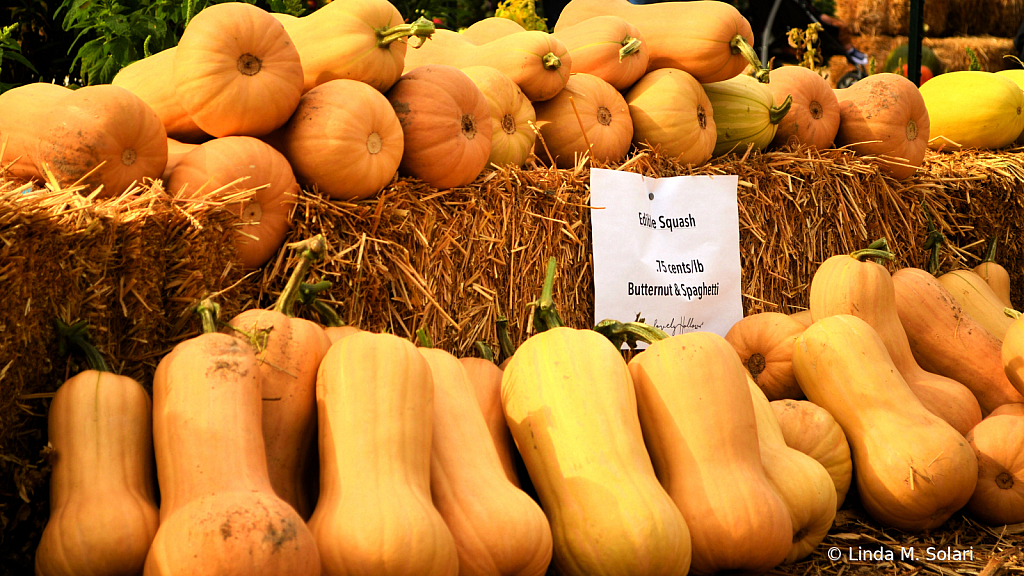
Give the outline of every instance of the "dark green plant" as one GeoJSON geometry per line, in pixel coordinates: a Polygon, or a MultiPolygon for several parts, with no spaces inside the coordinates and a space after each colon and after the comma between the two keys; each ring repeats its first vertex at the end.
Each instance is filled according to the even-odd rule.
{"type": "MultiPolygon", "coordinates": [[[[15,23],[0,29],[0,73],[2,73],[5,60],[16,62],[28,68],[34,73],[39,74],[35,68],[21,53],[21,46],[14,38],[14,33],[19,24],[15,23]]],[[[11,84],[0,82],[0,92],[3,92],[15,85],[11,84]]]]}
{"type": "Polygon", "coordinates": [[[495,0],[488,2],[484,0],[391,0],[392,4],[398,9],[407,22],[411,22],[422,16],[434,22],[439,27],[455,30],[466,27],[486,17],[488,13],[493,14],[495,0]]]}

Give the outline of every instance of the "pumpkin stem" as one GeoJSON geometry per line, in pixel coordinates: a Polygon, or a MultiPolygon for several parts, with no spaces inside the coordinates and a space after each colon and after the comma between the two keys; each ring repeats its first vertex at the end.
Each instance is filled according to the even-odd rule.
{"type": "Polygon", "coordinates": [[[894,253],[886,249],[879,249],[870,247],[852,252],[850,256],[861,262],[864,262],[869,259],[874,259],[877,263],[881,263],[881,261],[893,261],[895,257],[894,253]]]}
{"type": "Polygon", "coordinates": [[[597,324],[593,329],[606,337],[619,349],[626,343],[630,349],[635,349],[638,341],[642,341],[649,344],[669,338],[668,334],[657,328],[646,324],[641,321],[623,323],[613,319],[605,319],[597,324]]]}
{"type": "Polygon", "coordinates": [[[551,71],[556,70],[561,67],[561,63],[560,58],[553,53],[549,52],[542,57],[543,67],[547,70],[551,71]]]}
{"type": "Polygon", "coordinates": [[[557,262],[555,257],[551,257],[548,262],[545,280],[540,298],[532,304],[535,306],[534,317],[534,327],[537,332],[543,332],[551,328],[566,326],[565,325],[558,313],[553,300],[553,288],[555,271],[557,262]]]}
{"type": "Polygon", "coordinates": [[[774,106],[769,109],[769,120],[771,124],[779,124],[788,113],[792,104],[792,95],[787,95],[786,99],[780,106],[774,106]]]}
{"type": "Polygon", "coordinates": [[[988,262],[996,263],[996,257],[998,241],[998,236],[990,237],[986,252],[986,256],[982,261],[983,263],[988,262]]]}
{"type": "Polygon", "coordinates": [[[515,347],[510,337],[508,330],[508,319],[500,315],[496,321],[496,329],[499,346],[499,360],[503,361],[511,357],[515,352],[515,347]]]}
{"type": "Polygon", "coordinates": [[[57,318],[54,322],[58,338],[58,351],[61,356],[69,353],[69,347],[76,349],[84,355],[91,370],[102,372],[111,372],[102,355],[88,340],[88,325],[86,320],[80,320],[70,325],[57,318]]]}
{"type": "Polygon", "coordinates": [[[626,36],[621,43],[622,47],[618,52],[619,56],[618,59],[620,63],[625,58],[639,51],[642,41],[637,38],[626,36]]]}
{"type": "Polygon", "coordinates": [[[474,344],[481,357],[489,362],[495,363],[494,353],[490,345],[483,341],[477,340],[474,344]]]}
{"type": "MultiPolygon", "coordinates": [[[[868,247],[870,249],[880,250],[890,252],[887,239],[883,237],[872,242],[868,247]]],[[[887,258],[874,258],[874,262],[880,265],[884,265],[887,258]]],[[[861,260],[863,261],[863,257],[861,260]]]]}
{"type": "Polygon", "coordinates": [[[415,48],[421,46],[427,39],[431,37],[435,30],[435,26],[433,22],[421,16],[412,23],[405,23],[386,29],[380,29],[376,30],[377,43],[376,44],[378,48],[386,48],[392,43],[398,40],[412,37],[419,40],[415,43],[409,43],[415,48]]]}
{"type": "Polygon", "coordinates": [[[345,325],[333,307],[322,301],[317,298],[318,294],[332,287],[332,282],[324,280],[314,284],[302,283],[300,287],[298,300],[305,306],[313,308],[321,319],[322,323],[328,327],[339,327],[345,325]]]}
{"type": "Polygon", "coordinates": [[[1004,307],[1003,312],[1006,316],[1016,319],[1018,319],[1021,317],[1022,313],[1018,311],[1008,307],[1004,307]]]}
{"type": "Polygon", "coordinates": [[[746,41],[742,35],[737,34],[731,39],[730,44],[732,55],[741,54],[753,68],[752,76],[762,83],[769,83],[769,70],[763,67],[759,58],[754,50],[746,41]]]}
{"type": "Polygon", "coordinates": [[[434,344],[428,333],[425,328],[420,328],[415,331],[418,346],[425,348],[434,348],[434,344]]]}
{"type": "Polygon", "coordinates": [[[927,236],[923,246],[924,250],[931,250],[928,262],[927,271],[935,276],[939,268],[939,258],[941,246],[945,241],[945,237],[942,233],[938,231],[934,224],[927,201],[922,200],[921,205],[926,217],[927,223],[927,236]]]}
{"type": "Polygon", "coordinates": [[[304,241],[289,245],[289,247],[302,250],[299,263],[293,271],[284,289],[275,304],[273,310],[291,317],[293,313],[294,302],[299,298],[302,282],[314,262],[323,258],[326,246],[325,238],[319,234],[304,241]]]}
{"type": "Polygon", "coordinates": [[[209,298],[204,298],[196,307],[196,313],[200,316],[202,323],[202,333],[208,334],[217,332],[217,320],[220,310],[220,305],[209,298]]]}

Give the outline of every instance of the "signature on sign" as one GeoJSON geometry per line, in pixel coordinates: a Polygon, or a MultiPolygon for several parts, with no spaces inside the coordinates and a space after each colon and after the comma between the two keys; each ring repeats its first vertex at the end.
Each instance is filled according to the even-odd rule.
{"type": "Polygon", "coordinates": [[[689,331],[699,331],[703,326],[704,322],[696,323],[695,318],[684,316],[677,318],[673,318],[665,323],[661,323],[657,320],[654,320],[651,325],[664,331],[670,336],[674,336],[689,331]]]}

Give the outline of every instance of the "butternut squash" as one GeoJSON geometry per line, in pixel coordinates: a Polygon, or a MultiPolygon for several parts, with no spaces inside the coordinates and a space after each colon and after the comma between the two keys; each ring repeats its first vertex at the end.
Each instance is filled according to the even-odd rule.
{"type": "Polygon", "coordinates": [[[456,543],[460,576],[544,576],[553,555],[551,530],[544,512],[528,495],[508,481],[467,372],[458,358],[440,349],[421,348],[420,352],[429,364],[434,383],[434,421],[431,449],[431,491],[434,503],[451,531],[456,543]]]}
{"type": "Polygon", "coordinates": [[[636,388],[637,406],[644,435],[658,478],[681,511],[692,534],[692,555],[691,573],[701,575],[723,572],[764,573],[782,562],[791,551],[794,532],[789,509],[770,482],[762,465],[755,415],[745,371],[734,350],[721,336],[708,332],[692,332],[657,341],[629,361],[629,370],[636,388]]]}
{"type": "Polygon", "coordinates": [[[767,478],[785,503],[790,512],[793,531],[792,546],[784,563],[797,562],[810,555],[821,542],[832,527],[837,509],[837,494],[830,475],[821,464],[811,457],[787,445],[782,430],[768,399],[749,375],[747,379],[754,406],[761,459],[767,478]]]}
{"type": "Polygon", "coordinates": [[[732,326],[724,337],[736,351],[747,371],[770,401],[784,398],[803,399],[803,393],[800,389],[792,370],[792,351],[795,340],[805,329],[804,325],[784,314],[773,312],[764,312],[747,316],[732,326]]]}
{"type": "Polygon", "coordinates": [[[464,38],[475,45],[481,45],[505,36],[527,30],[515,21],[509,18],[495,16],[497,17],[488,17],[474,23],[461,32],[464,38]]]}
{"type": "Polygon", "coordinates": [[[896,297],[896,307],[900,322],[905,330],[914,357],[923,369],[942,375],[962,383],[970,389],[977,399],[984,415],[1003,404],[1024,402],[1024,398],[1007,379],[1001,360],[1001,343],[964,311],[962,307],[934,276],[919,268],[902,268],[892,275],[896,297]]]}
{"type": "Polygon", "coordinates": [[[622,95],[608,83],[594,75],[581,73],[572,75],[564,90],[548,101],[535,103],[536,117],[543,149],[539,146],[535,147],[535,152],[542,160],[555,163],[559,168],[572,168],[583,158],[588,156],[597,162],[618,162],[623,160],[630,149],[633,133],[633,126],[628,106],[622,95]]]}
{"type": "Polygon", "coordinates": [[[516,448],[505,418],[501,398],[501,382],[504,370],[492,362],[481,358],[465,357],[459,359],[466,371],[468,379],[474,391],[507,479],[518,488],[520,483],[516,469],[514,452],[516,448]]]}
{"type": "Polygon", "coordinates": [[[787,445],[804,453],[818,461],[828,472],[835,487],[837,510],[841,507],[852,482],[853,467],[848,441],[842,429],[828,411],[809,401],[785,399],[771,402],[771,406],[774,411],[787,445]]]}
{"type": "Polygon", "coordinates": [[[979,467],[977,488],[964,509],[968,514],[986,524],[997,526],[1024,522],[1024,404],[1005,404],[995,410],[969,433],[966,438],[976,453],[979,467]]]}
{"type": "Polygon", "coordinates": [[[557,31],[552,35],[563,43],[572,57],[572,73],[589,73],[604,80],[619,90],[627,90],[646,73],[649,59],[648,49],[636,27],[617,16],[608,15],[595,17],[557,31]]]}
{"type": "Polygon", "coordinates": [[[789,316],[796,320],[800,322],[806,327],[810,326],[813,322],[811,314],[810,309],[805,309],[789,314],[789,316]]]}
{"type": "Polygon", "coordinates": [[[871,326],[882,340],[890,357],[909,387],[925,407],[951,425],[961,434],[965,434],[982,420],[981,409],[972,392],[958,381],[922,369],[914,357],[909,340],[897,312],[896,293],[892,278],[885,267],[871,260],[874,256],[891,257],[889,251],[858,250],[852,254],[833,256],[821,264],[812,278],[810,293],[810,309],[814,320],[839,314],[849,314],[859,317],[871,326]]]}
{"type": "Polygon", "coordinates": [[[17,111],[16,114],[0,114],[0,166],[4,167],[10,176],[27,180],[43,177],[35,161],[39,136],[39,127],[53,110],[56,102],[71,93],[70,89],[59,85],[41,82],[36,82],[10,89],[0,94],[0,109],[17,111]]]}
{"type": "Polygon", "coordinates": [[[1004,313],[1005,304],[982,277],[972,270],[955,270],[938,276],[939,283],[943,285],[962,307],[964,311],[974,319],[997,339],[1002,341],[1008,329],[1013,324],[1014,319],[1004,313]]]}
{"type": "Polygon", "coordinates": [[[996,294],[1006,307],[1013,308],[1011,298],[1010,281],[1009,274],[1005,267],[998,263],[996,259],[996,255],[998,242],[998,236],[993,236],[989,241],[988,249],[985,257],[982,262],[973,268],[973,271],[983,278],[989,286],[996,294]]]}
{"type": "Polygon", "coordinates": [[[926,409],[911,391],[891,360],[882,340],[871,326],[854,315],[835,315],[818,320],[797,339],[793,359],[795,372],[808,399],[829,411],[844,430],[851,444],[858,495],[867,512],[881,524],[910,532],[928,530],[938,527],[969,500],[977,482],[977,459],[964,437],[949,425],[926,409]]]}
{"type": "Polygon", "coordinates": [[[501,391],[506,420],[551,526],[554,545],[553,564],[558,573],[570,576],[644,576],[685,574],[690,566],[690,534],[682,514],[659,483],[645,445],[638,417],[633,381],[618,349],[595,331],[557,327],[528,338],[514,354],[504,372],[501,391]]]}
{"type": "Polygon", "coordinates": [[[1024,393],[1024,320],[1018,315],[1008,330],[1000,348],[1000,355],[1005,374],[1009,381],[1015,389],[1024,393]]]}
{"type": "Polygon", "coordinates": [[[309,525],[319,547],[324,574],[330,576],[346,574],[455,576],[459,570],[455,540],[431,500],[430,478],[434,385],[428,363],[411,343],[394,335],[359,332],[334,343],[321,363],[316,381],[320,447],[321,493],[309,525]]]}
{"type": "Polygon", "coordinates": [[[111,79],[111,84],[125,88],[135,94],[150,106],[162,122],[169,138],[192,144],[197,144],[210,139],[211,136],[198,127],[179,102],[173,79],[174,60],[177,47],[175,46],[134,62],[123,68],[111,79]]]}

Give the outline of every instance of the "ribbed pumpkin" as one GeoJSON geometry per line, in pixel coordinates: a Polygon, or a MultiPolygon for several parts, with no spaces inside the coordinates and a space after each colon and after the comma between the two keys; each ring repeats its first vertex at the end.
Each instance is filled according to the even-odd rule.
{"type": "Polygon", "coordinates": [[[102,198],[124,194],[133,183],[142,184],[145,178],[160,178],[166,165],[168,152],[165,129],[154,111],[137,96],[122,87],[108,85],[94,85],[75,90],[56,102],[41,122],[35,160],[39,171],[45,165],[62,185],[67,186],[79,182],[87,186],[86,193],[91,193],[93,187],[103,185],[102,198]]]}
{"type": "Polygon", "coordinates": [[[804,325],[784,314],[773,312],[763,312],[746,316],[731,327],[724,338],[733,346],[747,371],[769,400],[776,400],[785,398],[800,399],[804,398],[792,370],[792,359],[793,345],[796,339],[805,329],[804,325]]]}
{"type": "Polygon", "coordinates": [[[484,44],[501,37],[520,32],[526,31],[526,29],[515,21],[509,18],[501,17],[486,17],[472,24],[460,32],[466,40],[477,45],[484,44]]]}
{"type": "Polygon", "coordinates": [[[717,133],[712,106],[702,86],[693,76],[686,72],[672,68],[663,68],[648,73],[635,83],[625,95],[634,129],[633,141],[637,146],[648,144],[662,155],[674,158],[682,164],[701,165],[710,159],[717,140],[717,133]]]}
{"type": "Polygon", "coordinates": [[[587,73],[597,76],[606,81],[619,90],[626,90],[646,73],[649,58],[648,49],[635,26],[619,17],[610,15],[595,17],[572,26],[566,27],[552,34],[564,44],[572,57],[572,73],[587,73]]]}
{"type": "Polygon", "coordinates": [[[108,372],[87,370],[68,379],[57,391],[49,408],[48,423],[52,468],[50,480],[50,518],[43,532],[35,557],[36,574],[40,576],[73,576],[99,574],[114,576],[130,576],[140,573],[158,525],[151,419],[151,401],[144,388],[136,380],[108,372]]]}
{"type": "Polygon", "coordinates": [[[151,107],[161,120],[169,137],[183,142],[200,143],[207,140],[211,137],[198,127],[179,102],[173,79],[174,61],[177,48],[172,47],[132,63],[120,70],[110,82],[114,85],[120,86],[137,95],[151,107]]]}
{"type": "Polygon", "coordinates": [[[532,150],[536,139],[536,133],[530,124],[536,121],[536,113],[533,105],[518,86],[502,72],[490,66],[473,66],[461,69],[481,91],[487,101],[490,111],[492,129],[491,150],[487,163],[502,166],[508,165],[523,166],[532,150]]]}
{"type": "Polygon", "coordinates": [[[566,576],[673,576],[686,573],[690,565],[690,533],[680,512],[656,477],[637,415],[636,391],[620,351],[596,331],[557,327],[528,338],[516,351],[504,372],[501,392],[507,422],[550,523],[554,544],[553,569],[566,576]]]}
{"type": "Polygon", "coordinates": [[[760,67],[760,61],[750,47],[754,38],[750,24],[733,5],[725,2],[669,2],[639,5],[623,0],[572,0],[563,9],[555,26],[556,32],[597,16],[606,15],[618,16],[635,26],[648,47],[649,57],[648,71],[663,68],[675,68],[687,71],[703,84],[729,79],[741,73],[747,65],[755,63],[760,67]]]}
{"type": "Polygon", "coordinates": [[[544,576],[552,557],[551,530],[546,517],[539,505],[524,492],[508,481],[467,372],[458,358],[443,350],[426,348],[419,350],[429,365],[434,383],[434,423],[431,444],[431,492],[434,503],[454,537],[458,553],[459,575],[464,576],[544,576]]]}
{"type": "Polygon", "coordinates": [[[853,468],[849,444],[843,430],[827,410],[809,401],[786,399],[769,403],[774,411],[787,445],[804,453],[818,461],[830,475],[837,494],[837,509],[841,507],[852,481],[853,468]]]}
{"type": "Polygon", "coordinates": [[[404,149],[403,131],[393,108],[383,95],[366,83],[353,80],[339,79],[320,84],[303,95],[293,116],[270,140],[288,159],[300,184],[313,185],[333,199],[354,200],[371,197],[380,191],[395,177],[404,149]]]}
{"type": "Polygon", "coordinates": [[[1016,83],[1008,78],[991,72],[962,70],[940,74],[919,88],[928,111],[930,122],[930,136],[929,147],[936,150],[954,151],[966,148],[998,149],[1011,145],[1024,130],[1024,93],[1016,83]]]}
{"type": "Polygon", "coordinates": [[[283,19],[285,29],[295,44],[301,59],[304,78],[303,90],[308,91],[319,85],[335,79],[350,79],[364,82],[382,92],[387,91],[402,74],[410,38],[417,37],[421,41],[433,34],[433,24],[423,18],[407,24],[395,6],[386,0],[347,0],[343,2],[330,2],[304,17],[283,19]]]}
{"type": "Polygon", "coordinates": [[[253,137],[236,136],[215,139],[202,144],[181,159],[167,182],[167,190],[173,195],[185,198],[202,198],[215,193],[219,195],[240,191],[258,189],[249,201],[235,203],[232,208],[241,218],[241,225],[236,237],[235,246],[242,264],[248,268],[256,268],[266,263],[281,246],[290,227],[289,214],[297,198],[298,186],[288,161],[269,145],[253,137]]]}
{"type": "Polygon", "coordinates": [[[840,116],[838,100],[829,82],[816,72],[802,66],[784,66],[770,71],[770,82],[767,86],[773,94],[775,102],[783,102],[787,96],[792,96],[792,104],[789,111],[778,124],[778,128],[771,144],[775,147],[790,145],[809,145],[821,149],[831,148],[839,128],[840,116]]]}
{"type": "Polygon", "coordinates": [[[576,165],[577,159],[587,153],[597,162],[617,162],[624,158],[629,149],[633,134],[633,127],[627,103],[621,94],[604,80],[589,74],[573,74],[564,90],[550,100],[535,103],[537,122],[543,142],[535,152],[542,160],[549,161],[553,157],[558,168],[570,168],[576,165]]]}
{"type": "Polygon", "coordinates": [[[840,125],[835,140],[836,146],[848,147],[859,154],[873,156],[880,169],[894,178],[902,180],[912,175],[922,163],[929,142],[930,126],[928,110],[917,86],[906,78],[896,74],[882,73],[869,76],[847,88],[834,90],[840,106],[840,125]]]}
{"type": "Polygon", "coordinates": [[[445,65],[460,68],[479,65],[493,66],[503,72],[519,86],[530,100],[536,102],[550,99],[557,94],[566,86],[572,67],[572,59],[564,45],[552,35],[544,32],[533,30],[503,36],[481,45],[474,44],[458,33],[448,30],[437,30],[430,41],[415,51],[408,53],[405,62],[405,73],[409,72],[415,68],[428,65],[445,65]]]}
{"type": "Polygon", "coordinates": [[[403,130],[404,150],[399,169],[401,174],[417,178],[439,189],[468,185],[486,168],[491,148],[492,129],[489,104],[483,94],[463,72],[451,66],[432,65],[420,67],[402,76],[386,95],[397,115],[403,130]]]}
{"type": "Polygon", "coordinates": [[[758,150],[765,150],[774,138],[779,124],[788,113],[792,103],[792,97],[788,96],[782,102],[776,102],[772,90],[752,77],[742,74],[727,80],[702,85],[713,108],[717,135],[713,156],[720,156],[731,152],[743,154],[751,143],[758,150]]]}
{"type": "Polygon", "coordinates": [[[35,161],[39,136],[39,126],[44,123],[56,103],[71,93],[71,89],[54,84],[37,82],[10,89],[0,94],[0,109],[5,111],[0,117],[0,146],[3,150],[3,156],[0,160],[0,165],[6,167],[10,176],[27,180],[42,177],[35,161]]]}
{"type": "Polygon", "coordinates": [[[1024,404],[1007,404],[999,407],[974,428],[966,437],[978,457],[979,468],[978,483],[974,493],[964,509],[968,514],[986,524],[997,526],[1024,522],[1024,404]]]}
{"type": "Polygon", "coordinates": [[[198,13],[189,23],[182,35],[175,51],[173,81],[180,105],[203,131],[217,137],[232,135],[263,136],[283,125],[295,110],[302,92],[303,72],[299,54],[281,22],[262,9],[242,2],[227,2],[209,6],[198,13]]]}
{"type": "Polygon", "coordinates": [[[361,574],[380,576],[456,576],[459,572],[455,540],[432,502],[430,484],[434,386],[429,364],[411,343],[394,335],[359,332],[334,343],[319,367],[317,389],[319,425],[321,494],[316,508],[308,524],[318,543],[325,576],[361,574]]]}

